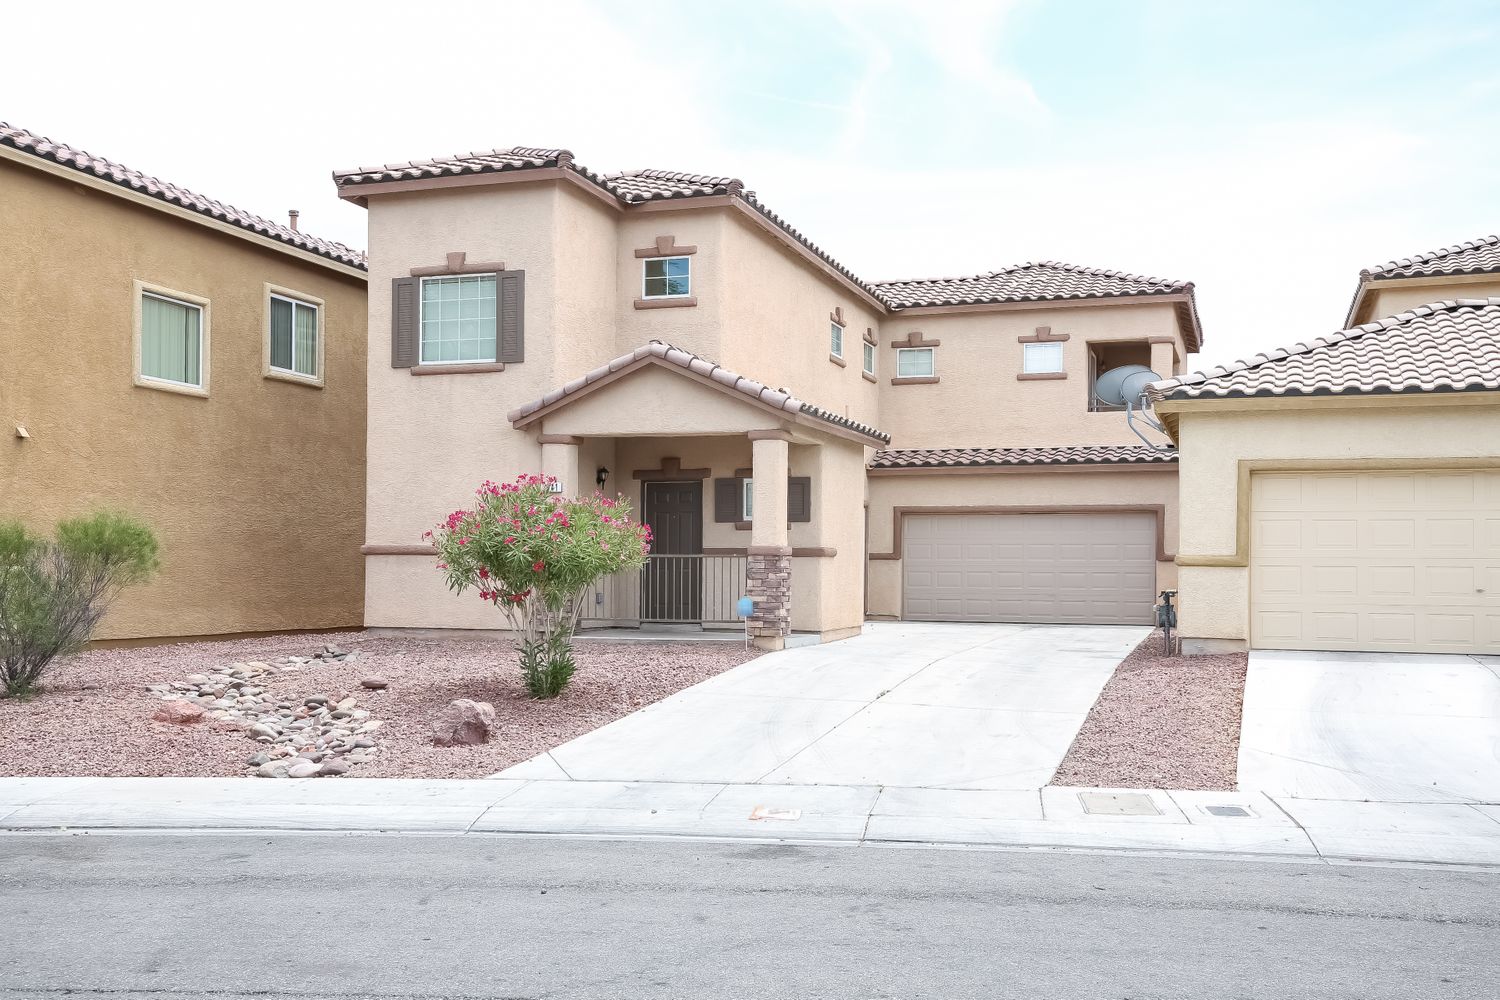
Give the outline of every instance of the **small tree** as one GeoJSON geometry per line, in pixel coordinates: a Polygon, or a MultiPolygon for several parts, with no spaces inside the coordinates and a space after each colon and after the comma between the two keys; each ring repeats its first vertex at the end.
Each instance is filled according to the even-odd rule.
{"type": "Polygon", "coordinates": [[[27,696],[39,689],[41,676],[55,657],[80,650],[122,589],[149,579],[158,569],[158,544],[149,526],[127,515],[106,512],[58,523],[53,540],[29,534],[18,521],[0,522],[0,696],[27,696]]]}
{"type": "Polygon", "coordinates": [[[632,521],[630,503],[623,498],[611,499],[597,493],[573,500],[552,492],[555,477],[522,474],[509,484],[483,483],[471,508],[457,510],[425,537],[434,541],[449,588],[460,594],[472,588],[481,598],[499,608],[520,640],[519,661],[528,691],[536,698],[550,698],[562,693],[575,669],[571,640],[593,584],[603,576],[643,566],[652,541],[649,527],[632,521]]]}

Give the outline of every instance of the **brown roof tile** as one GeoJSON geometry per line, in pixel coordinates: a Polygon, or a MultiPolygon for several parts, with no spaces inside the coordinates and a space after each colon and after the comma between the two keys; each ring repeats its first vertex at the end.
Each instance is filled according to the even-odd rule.
{"type": "Polygon", "coordinates": [[[1444,248],[1389,262],[1361,271],[1361,279],[1372,280],[1500,272],[1500,235],[1491,235],[1444,248]]]}
{"type": "Polygon", "coordinates": [[[1418,307],[1397,315],[1223,366],[1151,384],[1147,391],[1154,400],[1283,396],[1349,395],[1500,390],[1500,296],[1484,299],[1446,300],[1418,307]]]}
{"type": "Polygon", "coordinates": [[[947,305],[1055,300],[1186,293],[1192,289],[1192,283],[1129,274],[1050,261],[1016,265],[982,275],[958,277],[878,282],[875,286],[894,307],[903,308],[947,305]]]}
{"type": "Polygon", "coordinates": [[[889,444],[890,435],[870,426],[801,400],[785,389],[774,389],[762,383],[730,371],[687,351],[659,341],[653,341],[627,354],[620,356],[559,388],[508,412],[507,419],[515,423],[637,362],[650,358],[697,374],[790,415],[805,416],[840,427],[884,444],[889,444]]]}
{"type": "Polygon", "coordinates": [[[0,144],[105,180],[289,245],[361,270],[366,270],[366,258],[363,252],[292,229],[87,152],[51,140],[0,121],[0,144]]]}
{"type": "Polygon", "coordinates": [[[1177,462],[1176,451],[1161,452],[1142,445],[1087,445],[1083,446],[991,448],[899,449],[878,451],[869,464],[871,469],[926,469],[1066,465],[1170,464],[1177,462]]]}

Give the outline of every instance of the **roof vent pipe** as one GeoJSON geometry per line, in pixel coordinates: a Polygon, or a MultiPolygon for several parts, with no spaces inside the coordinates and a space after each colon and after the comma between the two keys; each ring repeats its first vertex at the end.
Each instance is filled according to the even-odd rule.
{"type": "Polygon", "coordinates": [[[289,219],[289,228],[294,231],[298,231],[298,222],[300,214],[299,210],[294,209],[290,209],[288,213],[289,219]]]}

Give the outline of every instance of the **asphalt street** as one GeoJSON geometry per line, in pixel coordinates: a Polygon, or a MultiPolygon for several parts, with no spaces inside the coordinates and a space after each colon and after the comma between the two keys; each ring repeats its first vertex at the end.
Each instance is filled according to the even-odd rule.
{"type": "Polygon", "coordinates": [[[73,835],[0,837],[0,998],[282,1000],[474,1000],[496,998],[1038,998],[1494,997],[1500,980],[1500,875],[1494,872],[1016,851],[487,837],[73,835]]]}

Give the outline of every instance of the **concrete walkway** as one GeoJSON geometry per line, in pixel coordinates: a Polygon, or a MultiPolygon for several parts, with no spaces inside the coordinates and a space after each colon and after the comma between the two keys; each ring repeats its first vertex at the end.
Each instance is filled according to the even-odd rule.
{"type": "Polygon", "coordinates": [[[863,635],[837,643],[792,649],[761,658],[685,690],[501,773],[498,777],[543,780],[874,786],[1031,791],[1048,784],[1114,667],[1149,631],[1139,627],[870,623],[863,635]]]}

